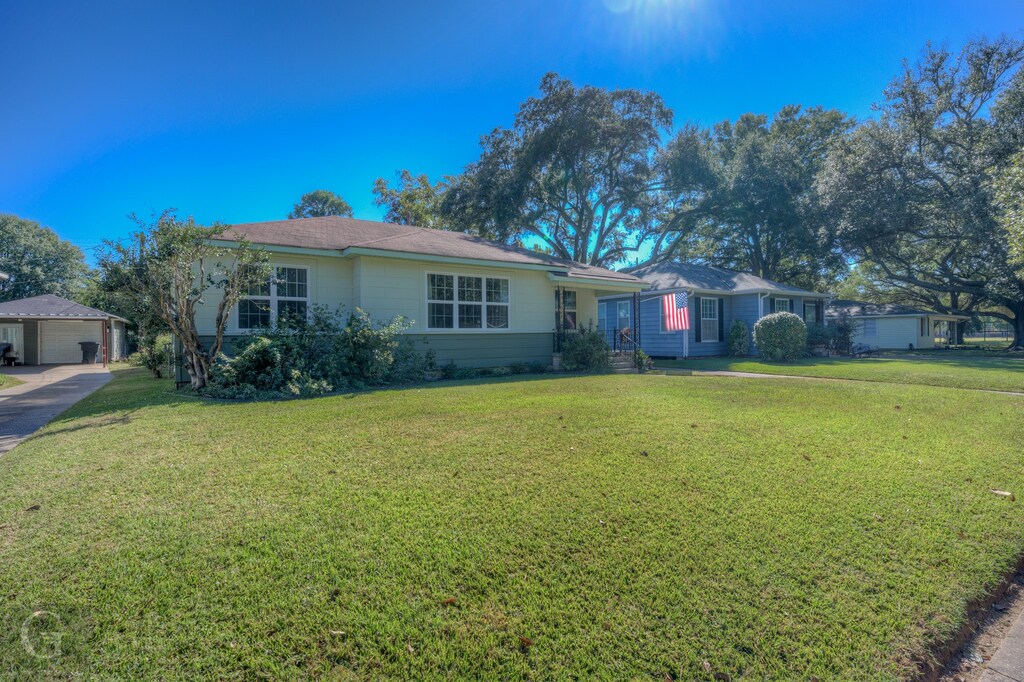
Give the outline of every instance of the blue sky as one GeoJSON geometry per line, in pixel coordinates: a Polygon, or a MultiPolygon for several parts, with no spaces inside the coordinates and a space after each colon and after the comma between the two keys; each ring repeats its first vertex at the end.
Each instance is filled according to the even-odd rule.
{"type": "Polygon", "coordinates": [[[750,111],[769,113],[788,103],[834,107],[865,118],[904,57],[914,58],[927,40],[957,48],[973,36],[1022,33],[1024,2],[740,2],[736,0],[646,0],[365,2],[29,2],[0,0],[0,210],[41,222],[84,248],[88,257],[101,239],[124,235],[131,227],[125,216],[173,207],[202,221],[240,222],[283,218],[302,193],[320,187],[338,192],[353,205],[357,217],[376,219],[382,214],[372,203],[371,182],[403,168],[436,176],[455,173],[478,156],[478,138],[497,126],[508,126],[523,99],[534,94],[542,74],[552,70],[580,84],[655,89],[675,112],[677,125],[689,119],[708,124],[750,111]]]}

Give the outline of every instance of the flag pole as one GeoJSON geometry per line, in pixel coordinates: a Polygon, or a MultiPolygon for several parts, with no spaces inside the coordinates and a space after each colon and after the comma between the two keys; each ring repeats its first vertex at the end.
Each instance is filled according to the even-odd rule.
{"type": "MultiPolygon", "coordinates": [[[[689,357],[689,339],[690,331],[689,327],[692,327],[693,322],[692,317],[688,315],[690,323],[687,329],[683,331],[683,355],[684,359],[689,357]]],[[[687,307],[689,307],[690,296],[690,292],[687,292],[687,307]]]]}

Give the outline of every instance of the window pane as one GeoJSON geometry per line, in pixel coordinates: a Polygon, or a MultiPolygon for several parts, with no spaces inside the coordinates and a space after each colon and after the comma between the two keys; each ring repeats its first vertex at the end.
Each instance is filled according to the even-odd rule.
{"type": "MultiPolygon", "coordinates": [[[[258,296],[269,297],[270,293],[270,279],[269,277],[261,283],[257,283],[247,288],[246,295],[251,296],[258,296]]],[[[252,268],[246,268],[246,270],[251,272],[252,268]]]]}
{"type": "Polygon", "coordinates": [[[718,299],[714,298],[701,298],[702,319],[717,320],[718,312],[718,299]]]}
{"type": "Polygon", "coordinates": [[[718,342],[718,327],[717,320],[702,319],[701,323],[702,327],[702,342],[718,342]]]}
{"type": "Polygon", "coordinates": [[[308,294],[307,271],[303,268],[279,267],[277,270],[277,296],[281,297],[296,298],[306,298],[308,294]]]}
{"type": "Polygon", "coordinates": [[[478,304],[459,304],[459,328],[482,328],[482,305],[478,304]]]}
{"type": "Polygon", "coordinates": [[[617,328],[620,329],[631,327],[630,303],[624,301],[622,302],[618,302],[617,307],[617,328]]]}
{"type": "Polygon", "coordinates": [[[278,312],[277,325],[285,327],[291,327],[305,322],[307,318],[307,301],[286,301],[278,301],[278,312]]]}
{"type": "Polygon", "coordinates": [[[577,315],[576,311],[570,311],[566,310],[564,314],[564,329],[573,330],[577,329],[577,315]]]}
{"type": "Polygon", "coordinates": [[[433,328],[454,328],[453,308],[453,304],[447,303],[430,303],[428,306],[428,327],[433,328]]]}
{"type": "Polygon", "coordinates": [[[487,301],[493,303],[509,303],[509,281],[506,279],[497,279],[487,278],[487,301]]]}
{"type": "Polygon", "coordinates": [[[563,304],[566,311],[577,311],[577,292],[573,290],[563,291],[563,304]]]}
{"type": "Polygon", "coordinates": [[[451,275],[440,275],[432,274],[428,276],[428,299],[433,300],[450,301],[454,300],[454,277],[451,275]]]}
{"type": "Polygon", "coordinates": [[[492,305],[487,307],[487,328],[503,329],[508,328],[508,306],[500,305],[492,305]]]}
{"type": "Polygon", "coordinates": [[[239,303],[238,313],[239,317],[239,329],[251,329],[259,327],[266,327],[270,325],[270,306],[268,300],[243,299],[239,303]]]}
{"type": "Polygon", "coordinates": [[[476,277],[464,277],[460,276],[458,279],[459,287],[459,300],[464,301],[477,302],[482,301],[482,278],[476,277]]]}

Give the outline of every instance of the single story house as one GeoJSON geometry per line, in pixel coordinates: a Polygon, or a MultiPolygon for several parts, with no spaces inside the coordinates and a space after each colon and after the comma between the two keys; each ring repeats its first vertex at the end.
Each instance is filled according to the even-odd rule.
{"type": "Polygon", "coordinates": [[[80,342],[93,342],[98,344],[97,362],[105,363],[124,359],[126,355],[126,320],[119,316],[73,302],[57,296],[48,294],[0,303],[0,344],[12,344],[8,356],[17,364],[31,365],[80,363],[83,357],[80,342]]]}
{"type": "MultiPolygon", "coordinates": [[[[305,314],[315,305],[344,310],[364,309],[374,321],[387,321],[401,315],[412,323],[407,333],[419,351],[433,350],[438,363],[472,367],[503,366],[524,361],[551,364],[556,330],[597,324],[598,296],[641,291],[646,286],[637,276],[556,258],[550,255],[461,233],[340,217],[319,217],[233,225],[216,243],[230,247],[237,236],[267,250],[275,274],[267,284],[251,291],[231,313],[225,332],[227,353],[234,341],[257,328],[272,325],[281,314],[305,314]]],[[[218,297],[212,290],[197,310],[196,323],[203,342],[212,342],[218,297]]]]}
{"type": "Polygon", "coordinates": [[[857,324],[852,343],[860,343],[884,349],[911,349],[932,348],[952,343],[954,324],[968,320],[968,316],[944,314],[897,304],[879,304],[850,300],[834,300],[826,307],[826,318],[831,322],[843,317],[853,320],[857,324]]]}
{"type": "MultiPolygon", "coordinates": [[[[692,263],[665,262],[628,270],[631,274],[650,284],[651,288],[639,295],[639,317],[634,316],[635,301],[633,297],[614,295],[601,297],[599,305],[599,326],[611,346],[628,350],[635,338],[644,352],[653,357],[673,357],[719,356],[727,354],[727,333],[734,319],[744,321],[752,335],[754,323],[769,313],[787,311],[799,315],[809,324],[824,324],[824,305],[830,296],[775,282],[754,275],[712,266],[692,263]],[[667,331],[665,323],[662,300],[665,295],[687,292],[690,327],[687,331],[667,331]]],[[[751,342],[751,352],[757,354],[751,342]]]]}

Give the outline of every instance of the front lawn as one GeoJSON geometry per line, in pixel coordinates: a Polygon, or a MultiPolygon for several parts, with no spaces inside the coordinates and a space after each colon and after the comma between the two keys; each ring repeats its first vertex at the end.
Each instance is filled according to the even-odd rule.
{"type": "Polygon", "coordinates": [[[0,390],[12,387],[18,385],[22,383],[22,381],[10,375],[0,372],[0,390]]]}
{"type": "Polygon", "coordinates": [[[1024,355],[975,351],[921,351],[914,354],[857,358],[842,357],[826,358],[807,358],[791,363],[766,362],[756,358],[696,358],[685,360],[660,360],[655,363],[658,368],[715,371],[730,371],[872,381],[1008,391],[1024,391],[1024,355]]]}
{"type": "Polygon", "coordinates": [[[632,375],[471,382],[289,402],[238,404],[202,402],[174,394],[136,370],[121,370],[116,379],[0,460],[0,676],[43,668],[53,678],[243,679],[308,677],[406,679],[710,679],[718,671],[751,679],[889,679],[915,677],[915,662],[963,623],[966,604],[985,595],[1018,560],[1024,529],[1020,505],[989,490],[1024,491],[1019,445],[1024,439],[1024,398],[987,393],[851,382],[727,381],[717,378],[632,375]],[[30,659],[21,646],[18,624],[40,608],[60,616],[63,653],[52,660],[30,659]]]}

